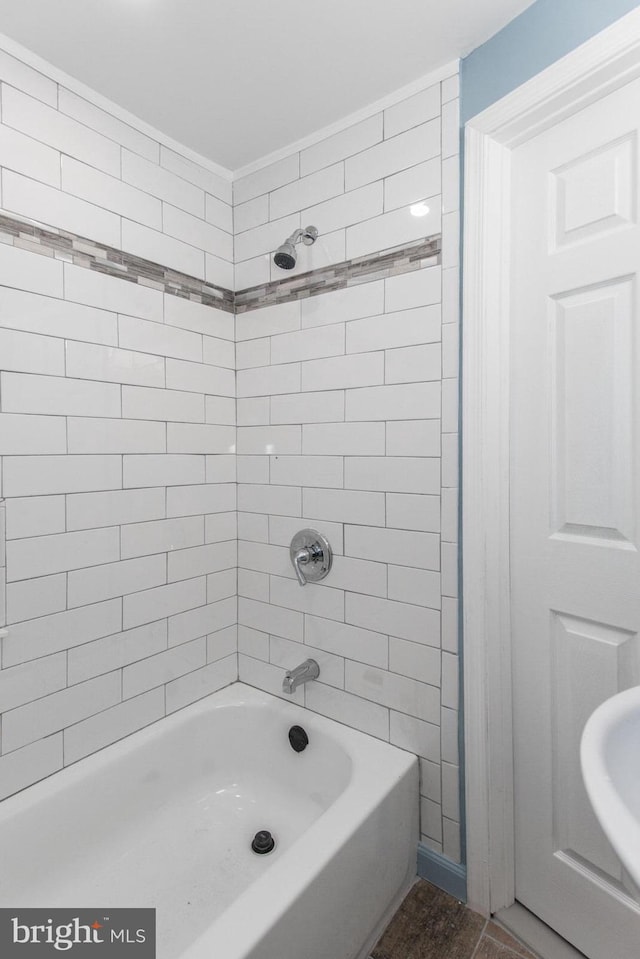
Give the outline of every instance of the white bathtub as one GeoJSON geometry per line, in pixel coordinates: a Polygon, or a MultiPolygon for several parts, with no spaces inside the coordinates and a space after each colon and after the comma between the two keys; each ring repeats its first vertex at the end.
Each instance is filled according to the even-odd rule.
{"type": "Polygon", "coordinates": [[[157,911],[157,958],[169,959],[361,959],[416,873],[418,771],[414,756],[299,707],[237,683],[76,764],[0,804],[0,907],[155,907],[157,911]],[[249,849],[253,835],[267,828],[276,838],[275,851],[261,857],[249,849]],[[302,725],[309,735],[309,746],[298,754],[290,746],[287,730],[293,725],[302,725]]]}

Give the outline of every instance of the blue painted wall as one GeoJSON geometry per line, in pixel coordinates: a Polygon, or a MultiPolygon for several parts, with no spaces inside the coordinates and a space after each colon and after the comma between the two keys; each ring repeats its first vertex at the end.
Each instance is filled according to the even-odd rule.
{"type": "Polygon", "coordinates": [[[537,0],[530,7],[461,62],[461,124],[536,74],[639,5],[638,0],[537,0]]]}

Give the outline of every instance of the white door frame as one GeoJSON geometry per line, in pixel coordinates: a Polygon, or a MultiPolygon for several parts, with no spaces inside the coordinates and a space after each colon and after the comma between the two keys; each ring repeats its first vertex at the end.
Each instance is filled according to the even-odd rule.
{"type": "Polygon", "coordinates": [[[512,151],[559,121],[640,75],[640,8],[633,11],[468,122],[465,137],[465,196],[462,381],[462,524],[464,607],[464,669],[468,904],[488,915],[514,903],[514,819],[511,679],[509,515],[510,288],[510,178],[512,151]]]}

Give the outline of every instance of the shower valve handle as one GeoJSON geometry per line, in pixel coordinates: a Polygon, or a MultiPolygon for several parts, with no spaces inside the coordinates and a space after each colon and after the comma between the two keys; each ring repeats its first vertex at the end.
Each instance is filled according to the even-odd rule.
{"type": "Polygon", "coordinates": [[[327,539],[323,535],[312,529],[306,529],[298,532],[292,539],[290,549],[290,558],[300,585],[304,586],[309,582],[316,582],[324,578],[330,570],[332,561],[332,551],[327,539]]]}
{"type": "Polygon", "coordinates": [[[302,568],[303,565],[307,565],[311,560],[311,553],[309,549],[304,546],[296,551],[293,557],[293,565],[300,585],[303,586],[307,584],[307,580],[304,572],[302,568]]]}

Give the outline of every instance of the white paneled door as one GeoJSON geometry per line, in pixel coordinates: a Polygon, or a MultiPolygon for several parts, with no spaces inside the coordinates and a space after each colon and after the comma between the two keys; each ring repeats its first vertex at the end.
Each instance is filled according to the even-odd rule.
{"type": "Polygon", "coordinates": [[[640,439],[640,369],[638,315],[638,272],[640,265],[638,138],[640,127],[640,81],[635,81],[582,110],[514,150],[512,189],[514,218],[512,291],[511,556],[516,842],[516,898],[591,959],[630,959],[640,955],[640,908],[627,876],[596,822],[583,787],[579,763],[579,743],[585,721],[598,704],[620,690],[640,682],[640,563],[639,559],[640,439]]]}

